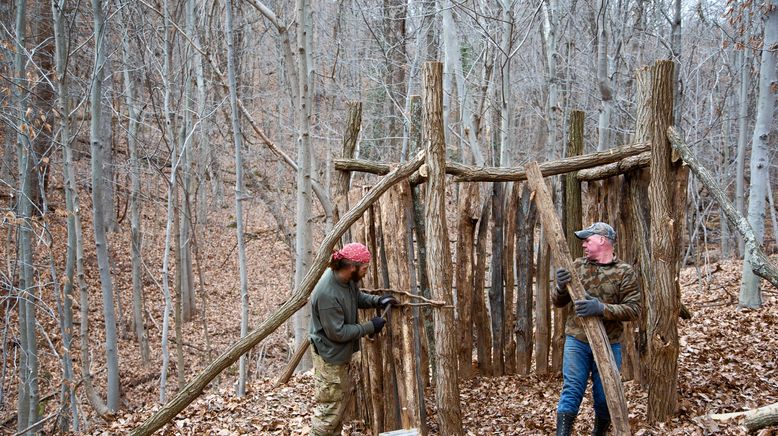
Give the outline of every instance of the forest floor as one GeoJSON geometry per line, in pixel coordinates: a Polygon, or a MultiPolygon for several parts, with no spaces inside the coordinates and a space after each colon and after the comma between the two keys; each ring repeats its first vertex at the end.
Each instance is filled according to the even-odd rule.
{"type": "MultiPolygon", "coordinates": [[[[736,310],[741,262],[726,262],[708,266],[705,271],[689,267],[682,273],[683,301],[693,313],[692,319],[679,321],[680,351],[678,371],[678,414],[666,424],[649,425],[646,418],[647,392],[631,380],[625,383],[632,431],[637,435],[666,435],[747,434],[737,422],[719,423],[700,417],[707,414],[747,410],[778,402],[778,339],[774,333],[778,321],[778,297],[773,289],[765,293],[765,306],[758,310],[736,310]]],[[[250,392],[242,399],[237,399],[229,388],[204,394],[165,427],[164,434],[215,434],[224,435],[247,434],[304,435],[310,431],[310,414],[313,407],[313,381],[310,372],[294,376],[287,385],[275,389],[273,374],[252,381],[250,392]]],[[[530,435],[553,434],[555,427],[555,410],[561,386],[560,377],[541,377],[534,375],[526,376],[478,377],[460,384],[463,426],[467,435],[530,435]]],[[[110,432],[123,432],[141,423],[158,406],[150,406],[131,411],[104,429],[110,432]]],[[[578,434],[591,434],[593,417],[588,392],[576,425],[578,434]]],[[[433,392],[428,389],[426,397],[429,434],[438,434],[433,392]]],[[[370,435],[361,422],[353,421],[343,429],[348,435],[370,435]]],[[[762,431],[762,435],[778,434],[778,429],[762,431]]]]}
{"type": "MultiPolygon", "coordinates": [[[[764,306],[757,310],[736,310],[742,263],[735,260],[685,268],[681,277],[683,303],[694,313],[690,320],[679,320],[678,413],[668,423],[650,426],[646,420],[647,392],[632,381],[624,383],[633,434],[744,434],[746,430],[735,423],[721,424],[697,417],[707,414],[746,410],[778,402],[778,292],[764,283],[764,306]]],[[[310,372],[295,375],[289,383],[276,389],[273,384],[292,353],[291,321],[260,343],[247,357],[250,374],[246,397],[238,398],[233,394],[238,365],[231,366],[158,434],[181,435],[209,434],[224,435],[247,434],[308,435],[314,386],[310,372]]],[[[143,193],[148,197],[144,211],[144,284],[152,361],[144,366],[130,326],[132,293],[128,217],[120,223],[120,230],[110,235],[114,284],[117,290],[120,322],[120,368],[124,406],[114,421],[105,422],[96,416],[79,389],[82,430],[90,434],[127,434],[160,407],[161,337],[164,301],[159,275],[164,253],[165,187],[146,186],[143,193]]],[[[195,278],[201,270],[206,283],[198,292],[196,320],[183,325],[179,342],[170,313],[170,361],[166,399],[172,398],[179,386],[176,346],[183,343],[184,376],[188,381],[240,337],[240,295],[234,222],[230,203],[222,207],[211,205],[207,230],[199,232],[194,267],[195,278]]],[[[473,435],[525,435],[554,433],[555,409],[561,386],[561,378],[533,374],[526,376],[478,377],[460,384],[464,431],[473,435]]],[[[255,203],[246,209],[246,251],[250,301],[250,322],[253,327],[273,313],[289,296],[292,285],[293,255],[267,212],[255,203]]],[[[86,279],[90,286],[89,325],[93,375],[98,392],[105,392],[104,328],[94,244],[85,243],[86,279]]],[[[47,286],[40,301],[51,304],[39,312],[39,321],[49,340],[47,346],[41,346],[41,394],[57,394],[61,383],[58,357],[61,343],[52,289],[47,286]]],[[[9,371],[3,381],[5,399],[0,406],[0,433],[14,433],[16,375],[9,371]]],[[[52,236],[52,258],[61,272],[66,238],[65,213],[50,214],[49,229],[52,236]]],[[[590,433],[593,419],[590,398],[586,398],[575,429],[582,434],[590,433]]],[[[426,390],[426,413],[430,434],[438,434],[433,390],[426,390]]],[[[371,435],[361,422],[350,421],[343,432],[352,435],[371,435]]],[[[91,217],[83,213],[85,239],[92,235],[91,217]]],[[[6,321],[11,339],[16,333],[13,312],[6,321]]],[[[79,338],[71,351],[79,374],[79,338]]],[[[45,403],[44,417],[55,411],[56,400],[45,403]]],[[[79,302],[74,301],[76,331],[80,325],[79,302]]],[[[54,194],[50,205],[62,211],[62,200],[54,194]]],[[[47,421],[46,433],[54,432],[52,420],[47,421]]],[[[92,211],[86,197],[83,211],[92,211]]],[[[49,259],[38,259],[45,266],[49,259]]]]}

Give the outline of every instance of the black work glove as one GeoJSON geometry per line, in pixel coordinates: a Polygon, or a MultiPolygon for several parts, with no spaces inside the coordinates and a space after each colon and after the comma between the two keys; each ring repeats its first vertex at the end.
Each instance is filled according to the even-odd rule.
{"type": "Polygon", "coordinates": [[[379,317],[375,317],[371,319],[371,323],[373,324],[374,328],[374,334],[378,334],[383,328],[386,322],[385,318],[379,317]]]}
{"type": "Polygon", "coordinates": [[[604,312],[605,305],[596,298],[588,295],[586,295],[586,299],[582,300],[578,300],[574,302],[576,315],[580,317],[602,316],[604,312]]]}
{"type": "Polygon", "coordinates": [[[387,305],[397,306],[400,304],[398,300],[393,297],[392,295],[387,294],[382,296],[381,296],[379,300],[378,301],[379,306],[382,308],[386,308],[387,305]]]}
{"type": "Polygon", "coordinates": [[[567,292],[565,286],[567,284],[571,281],[572,277],[570,272],[563,268],[559,268],[556,272],[556,286],[559,291],[567,292]]]}

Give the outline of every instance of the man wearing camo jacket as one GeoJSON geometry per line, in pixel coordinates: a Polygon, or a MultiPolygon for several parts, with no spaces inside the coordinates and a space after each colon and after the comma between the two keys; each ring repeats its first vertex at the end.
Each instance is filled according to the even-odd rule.
{"type": "Polygon", "coordinates": [[[617,366],[621,368],[621,348],[622,322],[638,319],[641,309],[641,296],[635,273],[631,266],[618,260],[614,253],[616,234],[611,225],[598,221],[585,229],[575,232],[576,237],[583,240],[584,257],[574,260],[574,267],[586,290],[586,299],[572,301],[566,285],[571,281],[571,273],[562,267],[556,271],[556,285],[552,294],[552,302],[557,308],[572,304],[575,310],[570,313],[565,326],[566,337],[563,358],[563,387],[557,409],[557,435],[571,435],[573,428],[590,376],[593,384],[592,390],[595,416],[593,435],[606,435],[610,424],[610,416],[603,387],[591,348],[581,324],[580,318],[594,316],[601,318],[609,340],[617,366]]]}

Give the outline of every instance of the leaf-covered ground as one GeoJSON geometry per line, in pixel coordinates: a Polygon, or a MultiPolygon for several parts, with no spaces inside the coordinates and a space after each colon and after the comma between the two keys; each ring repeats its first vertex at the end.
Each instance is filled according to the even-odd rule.
{"type": "MultiPolygon", "coordinates": [[[[646,422],[647,393],[633,382],[626,382],[626,394],[629,404],[631,428],[637,435],[692,434],[745,434],[745,429],[734,423],[722,424],[698,417],[707,414],[745,410],[778,402],[778,342],[774,331],[778,322],[778,300],[774,291],[765,292],[766,303],[760,310],[736,311],[740,262],[718,264],[712,274],[693,268],[687,269],[682,276],[684,302],[693,313],[692,319],[680,321],[679,395],[678,414],[669,423],[650,426],[646,422]]],[[[235,398],[230,388],[203,395],[165,428],[165,434],[260,434],[301,435],[308,434],[313,391],[310,373],[295,376],[285,387],[273,388],[273,379],[268,377],[252,381],[250,393],[243,399],[235,398]]],[[[501,434],[508,435],[551,434],[555,427],[555,408],[561,384],[560,378],[529,376],[479,377],[461,384],[463,424],[466,434],[481,435],[501,434]]],[[[143,407],[130,413],[103,429],[112,432],[122,432],[140,423],[156,407],[143,407]]],[[[590,434],[593,419],[590,398],[586,398],[575,429],[582,434],[590,434]]],[[[433,393],[427,391],[427,411],[430,434],[437,434],[433,393]]],[[[349,434],[371,434],[358,422],[352,422],[343,433],[349,434]]],[[[762,434],[775,434],[769,429],[762,434]]]]}

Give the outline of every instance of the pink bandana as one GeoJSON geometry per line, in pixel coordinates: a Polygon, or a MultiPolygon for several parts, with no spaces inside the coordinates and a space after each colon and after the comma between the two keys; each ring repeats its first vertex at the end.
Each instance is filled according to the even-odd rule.
{"type": "Polygon", "coordinates": [[[360,243],[348,243],[340,250],[333,251],[332,260],[346,259],[355,262],[365,264],[369,263],[371,259],[371,255],[366,246],[360,243]]]}

